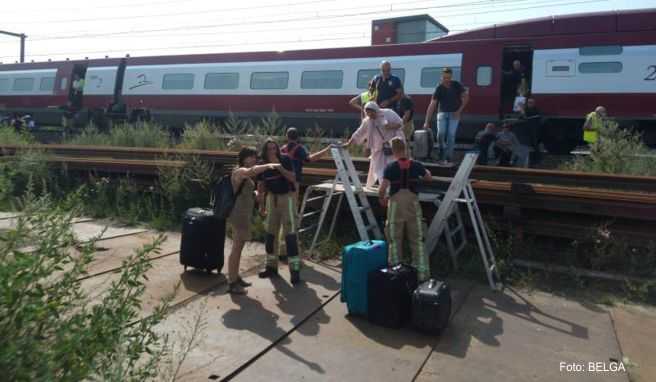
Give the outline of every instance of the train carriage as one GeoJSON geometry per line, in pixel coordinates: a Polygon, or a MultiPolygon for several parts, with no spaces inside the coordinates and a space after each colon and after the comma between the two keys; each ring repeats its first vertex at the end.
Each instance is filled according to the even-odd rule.
{"type": "Polygon", "coordinates": [[[656,145],[656,9],[598,13],[553,17],[495,26],[447,36],[421,43],[293,51],[113,58],[91,60],[0,65],[0,110],[34,114],[39,123],[56,123],[67,103],[87,118],[134,118],[145,112],[164,125],[175,127],[206,118],[221,119],[232,113],[240,117],[259,118],[275,110],[288,123],[307,128],[318,126],[335,134],[356,127],[359,114],[347,104],[350,98],[366,89],[368,80],[376,74],[381,60],[391,60],[394,73],[402,79],[405,92],[415,100],[417,124],[421,121],[443,67],[453,67],[457,79],[470,89],[470,103],[465,112],[459,139],[471,139],[484,122],[500,120],[506,114],[503,71],[508,70],[513,60],[518,59],[528,68],[530,91],[545,116],[545,142],[550,150],[567,151],[580,141],[583,117],[598,105],[604,105],[621,124],[642,129],[647,143],[656,145]],[[82,97],[74,98],[71,85],[74,75],[86,78],[82,97]]]}

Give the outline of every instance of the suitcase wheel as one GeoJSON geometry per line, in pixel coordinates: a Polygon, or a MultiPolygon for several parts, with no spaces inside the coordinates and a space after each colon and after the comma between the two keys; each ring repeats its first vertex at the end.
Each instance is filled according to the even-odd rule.
{"type": "Polygon", "coordinates": [[[206,270],[207,274],[212,274],[212,269],[211,268],[207,268],[206,270]]]}

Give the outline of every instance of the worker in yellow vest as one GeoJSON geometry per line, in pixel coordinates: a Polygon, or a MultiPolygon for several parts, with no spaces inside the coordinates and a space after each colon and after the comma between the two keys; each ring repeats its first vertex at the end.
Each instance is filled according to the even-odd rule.
{"type": "Polygon", "coordinates": [[[598,138],[598,133],[602,126],[606,123],[607,117],[607,112],[604,106],[597,106],[595,110],[587,115],[583,128],[584,130],[584,141],[589,144],[592,144],[596,142],[598,138]]]}
{"type": "Polygon", "coordinates": [[[365,105],[370,101],[375,101],[377,97],[377,90],[373,80],[370,80],[368,84],[368,90],[352,98],[349,103],[355,108],[361,111],[361,119],[365,118],[364,104],[365,105]]]}

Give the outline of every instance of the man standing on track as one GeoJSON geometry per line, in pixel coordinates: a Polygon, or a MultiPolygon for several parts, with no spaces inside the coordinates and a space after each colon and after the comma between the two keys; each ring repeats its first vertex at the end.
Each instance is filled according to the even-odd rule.
{"type": "Polygon", "coordinates": [[[442,78],[440,84],[436,87],[426,113],[424,129],[430,129],[431,120],[436,108],[439,104],[436,131],[434,136],[437,137],[436,142],[436,146],[439,150],[440,165],[451,165],[455,145],[456,135],[462,112],[469,100],[466,88],[459,82],[452,79],[453,73],[450,68],[445,68],[442,72],[442,78]]]}

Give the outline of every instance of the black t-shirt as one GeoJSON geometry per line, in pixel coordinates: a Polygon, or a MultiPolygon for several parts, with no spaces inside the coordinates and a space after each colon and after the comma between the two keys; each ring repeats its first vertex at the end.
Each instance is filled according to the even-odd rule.
{"type": "Polygon", "coordinates": [[[410,111],[410,119],[411,121],[414,115],[414,103],[409,97],[405,96],[401,98],[399,105],[399,114],[402,119],[407,111],[410,111]]]}
{"type": "MultiPolygon", "coordinates": [[[[377,91],[377,95],[376,102],[380,105],[384,101],[388,100],[392,98],[397,94],[397,90],[402,88],[402,84],[400,79],[394,75],[390,75],[388,79],[383,79],[383,76],[380,74],[374,77],[373,81],[376,86],[377,91]]],[[[385,107],[392,109],[396,111],[397,109],[397,101],[385,107]]]]}
{"type": "Polygon", "coordinates": [[[302,176],[303,164],[309,161],[309,154],[303,145],[295,142],[291,142],[281,148],[281,153],[289,157],[292,161],[297,183],[301,183],[302,176]]]}
{"type": "Polygon", "coordinates": [[[440,83],[436,88],[433,94],[433,98],[439,102],[439,112],[455,112],[461,107],[462,103],[462,95],[465,90],[463,86],[457,81],[451,81],[451,85],[447,88],[440,83]]]}
{"type": "MultiPolygon", "coordinates": [[[[410,165],[407,171],[407,177],[404,181],[403,176],[399,161],[394,161],[386,166],[383,177],[390,182],[390,196],[395,195],[401,188],[408,189],[413,193],[417,193],[417,185],[419,180],[425,176],[426,172],[424,165],[416,161],[411,161],[410,165]]],[[[407,160],[406,158],[401,160],[407,160]]]]}
{"type": "MultiPolygon", "coordinates": [[[[265,183],[267,191],[276,194],[285,194],[294,191],[294,185],[290,182],[277,170],[267,170],[257,176],[257,180],[265,183]]],[[[280,159],[281,166],[290,172],[294,170],[292,162],[290,158],[283,155],[280,159]]]]}

